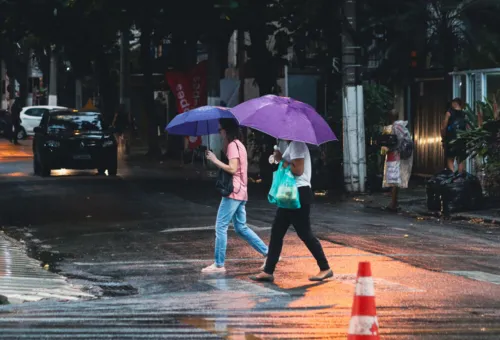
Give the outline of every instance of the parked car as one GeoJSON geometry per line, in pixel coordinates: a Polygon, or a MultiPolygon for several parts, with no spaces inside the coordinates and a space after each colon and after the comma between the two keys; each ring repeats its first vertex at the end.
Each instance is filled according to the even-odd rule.
{"type": "Polygon", "coordinates": [[[43,115],[51,110],[68,110],[68,108],[59,106],[51,106],[45,105],[43,106],[32,106],[24,107],[20,113],[21,125],[21,129],[26,135],[31,136],[35,135],[34,128],[39,126],[43,115]]]}
{"type": "Polygon", "coordinates": [[[35,135],[33,143],[34,165],[35,175],[50,176],[52,169],[97,169],[100,174],[104,174],[107,169],[109,176],[117,176],[117,142],[112,131],[105,128],[101,113],[70,110],[55,110],[44,113],[39,127],[34,128],[35,135]]]}

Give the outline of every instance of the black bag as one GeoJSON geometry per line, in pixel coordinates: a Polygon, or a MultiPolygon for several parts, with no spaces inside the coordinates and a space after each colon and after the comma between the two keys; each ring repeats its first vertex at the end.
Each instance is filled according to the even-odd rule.
{"type": "Polygon", "coordinates": [[[394,134],[382,134],[384,135],[380,135],[377,140],[377,145],[381,147],[387,147],[391,149],[397,146],[398,142],[397,136],[394,134]]]}
{"type": "Polygon", "coordinates": [[[404,139],[401,144],[400,147],[399,154],[400,152],[400,158],[404,160],[406,160],[410,158],[412,156],[414,147],[413,141],[410,139],[404,139]]]}
{"type": "Polygon", "coordinates": [[[481,207],[483,198],[482,189],[479,179],[469,173],[462,173],[458,174],[454,174],[454,176],[446,181],[442,185],[442,195],[445,199],[442,207],[445,212],[454,212],[475,210],[481,207]]]}
{"type": "Polygon", "coordinates": [[[219,168],[216,183],[216,188],[223,197],[227,197],[232,194],[234,190],[233,181],[233,176],[225,171],[219,168]]]}
{"type": "MultiPolygon", "coordinates": [[[[233,175],[232,175],[225,171],[219,168],[216,183],[216,189],[223,197],[227,197],[232,194],[234,190],[233,179],[233,175]]],[[[238,154],[239,152],[239,148],[237,143],[235,142],[236,145],[238,149],[238,154]]],[[[241,190],[241,186],[240,188],[237,193],[241,190]]],[[[241,168],[241,163],[240,166],[241,168]]]]}
{"type": "Polygon", "coordinates": [[[483,198],[481,185],[478,178],[468,173],[454,173],[447,169],[432,177],[427,184],[427,205],[429,210],[433,211],[437,211],[441,210],[445,215],[449,213],[470,210],[480,209],[483,198]]]}
{"type": "Polygon", "coordinates": [[[454,176],[454,172],[448,169],[444,169],[444,170],[436,174],[428,180],[426,187],[427,199],[427,206],[428,210],[433,211],[441,211],[441,200],[442,190],[441,185],[454,176]]]}

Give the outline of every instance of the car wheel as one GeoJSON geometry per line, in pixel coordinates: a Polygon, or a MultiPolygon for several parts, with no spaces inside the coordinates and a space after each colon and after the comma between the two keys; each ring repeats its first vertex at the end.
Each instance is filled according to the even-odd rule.
{"type": "Polygon", "coordinates": [[[109,164],[108,169],[108,176],[113,176],[113,177],[117,175],[117,168],[118,164],[117,157],[116,155],[115,157],[111,164],[109,164]]]}
{"type": "Polygon", "coordinates": [[[108,168],[108,176],[112,176],[113,177],[117,176],[117,167],[113,167],[115,168],[108,168]]]}
{"type": "Polygon", "coordinates": [[[27,136],[27,134],[24,128],[22,126],[19,132],[18,130],[17,137],[17,139],[20,140],[24,140],[27,136]]]}
{"type": "Polygon", "coordinates": [[[36,160],[36,156],[34,156],[33,161],[34,174],[36,175],[40,175],[41,173],[40,165],[38,161],[36,160]]]}
{"type": "Polygon", "coordinates": [[[50,177],[51,173],[51,169],[48,165],[43,163],[44,162],[40,162],[40,173],[42,177],[50,177]]]}

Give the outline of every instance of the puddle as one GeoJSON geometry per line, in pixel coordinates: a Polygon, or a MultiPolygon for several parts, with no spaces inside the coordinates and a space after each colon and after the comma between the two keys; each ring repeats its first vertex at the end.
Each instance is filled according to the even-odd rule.
{"type": "Polygon", "coordinates": [[[25,245],[0,233],[0,292],[8,299],[10,303],[17,303],[38,301],[47,299],[65,301],[93,298],[93,295],[83,292],[83,287],[70,284],[65,277],[56,274],[48,270],[51,264],[46,263],[42,263],[28,256],[25,245]]]}

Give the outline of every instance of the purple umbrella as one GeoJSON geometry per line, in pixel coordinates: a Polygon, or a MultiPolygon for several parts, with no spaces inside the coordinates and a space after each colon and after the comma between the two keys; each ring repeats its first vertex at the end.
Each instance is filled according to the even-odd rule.
{"type": "Polygon", "coordinates": [[[279,139],[304,142],[309,144],[318,145],[331,141],[338,140],[325,120],[309,105],[287,97],[282,97],[271,95],[267,95],[262,97],[250,100],[239,105],[231,109],[231,111],[237,119],[241,125],[260,131],[279,139]]]}

